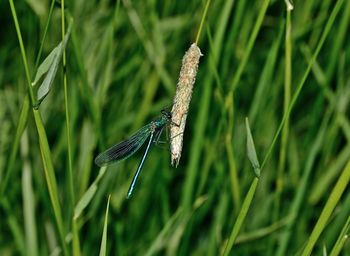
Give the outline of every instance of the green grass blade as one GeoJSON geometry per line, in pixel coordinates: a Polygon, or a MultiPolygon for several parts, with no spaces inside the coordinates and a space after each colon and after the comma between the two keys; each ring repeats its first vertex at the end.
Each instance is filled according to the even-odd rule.
{"type": "Polygon", "coordinates": [[[252,50],[257,37],[259,31],[266,13],[270,0],[264,0],[261,5],[259,9],[259,13],[257,18],[252,32],[250,37],[241,62],[240,63],[238,67],[232,82],[229,94],[228,93],[229,97],[232,97],[235,90],[237,86],[246,65],[250,56],[252,50]]]}
{"type": "Polygon", "coordinates": [[[198,45],[199,41],[199,40],[201,33],[204,23],[206,17],[208,12],[208,8],[209,8],[211,0],[207,0],[204,10],[200,24],[197,34],[195,41],[196,45],[198,45]]]}
{"type": "Polygon", "coordinates": [[[327,130],[328,124],[330,118],[330,114],[326,112],[326,115],[320,128],[318,134],[313,143],[311,147],[309,155],[307,159],[305,169],[301,178],[300,184],[299,185],[298,190],[293,200],[289,213],[293,218],[288,224],[285,229],[284,233],[281,234],[279,240],[280,238],[279,246],[277,250],[276,255],[281,256],[285,255],[287,248],[287,246],[290,241],[292,234],[292,230],[295,226],[298,219],[299,212],[302,207],[303,200],[305,196],[309,182],[310,176],[313,169],[313,165],[315,164],[316,158],[319,153],[324,142],[324,137],[327,130]]]}
{"type": "Polygon", "coordinates": [[[12,210],[12,208],[6,198],[2,198],[1,201],[2,209],[6,212],[8,217],[6,221],[9,227],[9,229],[11,233],[11,239],[13,239],[17,250],[23,255],[27,254],[26,253],[26,247],[24,235],[24,231],[21,229],[21,225],[20,224],[13,214],[11,214],[12,210]]]}
{"type": "Polygon", "coordinates": [[[233,245],[237,237],[245,219],[255,194],[259,179],[255,177],[243,202],[242,206],[235,223],[232,230],[228,241],[224,251],[222,255],[226,256],[230,255],[233,245]]]}
{"type": "Polygon", "coordinates": [[[76,205],[75,209],[74,210],[74,219],[78,219],[81,215],[83,211],[88,205],[91,201],[96,192],[98,187],[98,183],[100,180],[104,175],[107,169],[107,167],[102,167],[100,170],[99,174],[95,180],[94,181],[81,198],[76,205]]]}
{"type": "Polygon", "coordinates": [[[318,239],[321,233],[324,229],[331,215],[339,201],[344,191],[348,185],[350,180],[350,162],[349,160],[343,171],[332,191],[327,201],[317,222],[311,234],[303,251],[301,255],[306,256],[311,255],[312,250],[318,239]]]}
{"type": "Polygon", "coordinates": [[[247,138],[247,152],[248,158],[250,161],[253,167],[255,174],[255,175],[259,179],[261,170],[260,169],[260,165],[256,152],[254,142],[249,125],[249,123],[248,118],[245,119],[247,138]]]}
{"type": "MultiPolygon", "coordinates": [[[[72,251],[73,255],[80,256],[80,245],[78,229],[76,221],[74,217],[75,195],[73,173],[73,163],[72,149],[70,117],[70,112],[68,96],[67,81],[67,70],[66,49],[65,45],[62,50],[63,50],[62,54],[63,72],[63,81],[64,93],[66,128],[67,141],[68,161],[68,172],[69,188],[69,192],[71,207],[70,217],[72,221],[72,233],[73,239],[72,237],[73,242],[72,251]]],[[[71,30],[72,25],[74,20],[71,18],[67,33],[65,31],[65,5],[63,0],[61,2],[61,22],[62,42],[67,43],[71,30]]]]}
{"type": "Polygon", "coordinates": [[[52,18],[52,14],[54,9],[54,7],[56,0],[51,0],[51,3],[49,12],[47,22],[46,22],[44,31],[43,36],[41,41],[40,46],[37,57],[36,56],[35,67],[35,71],[38,67],[40,62],[40,57],[41,59],[42,52],[44,45],[45,40],[48,32],[48,27],[49,29],[50,22],[52,18]]]}
{"type": "Polygon", "coordinates": [[[56,220],[58,230],[62,245],[62,248],[65,255],[68,255],[68,253],[64,237],[64,230],[61,207],[59,201],[57,185],[54,169],[51,157],[51,153],[46,134],[39,111],[33,108],[33,112],[38,134],[39,138],[40,148],[41,154],[44,170],[46,181],[54,213],[56,220]]]}
{"type": "Polygon", "coordinates": [[[27,94],[24,99],[17,127],[14,141],[12,145],[11,151],[6,172],[5,177],[2,183],[1,184],[1,191],[0,195],[3,195],[5,192],[12,173],[14,166],[18,149],[19,142],[23,132],[26,126],[27,122],[30,104],[29,96],[27,94]]]}
{"type": "MultiPolygon", "coordinates": [[[[67,255],[67,250],[64,238],[63,225],[61,209],[59,204],[56,179],[54,174],[54,170],[51,157],[51,154],[45,130],[42,121],[40,114],[37,110],[33,109],[33,113],[36,126],[39,137],[40,147],[42,159],[44,167],[45,175],[50,196],[51,202],[53,207],[57,225],[57,229],[58,228],[64,254],[67,255]]],[[[28,88],[30,96],[32,103],[34,102],[34,96],[31,84],[30,78],[30,74],[28,65],[26,57],[26,53],[24,47],[21,33],[13,0],[10,0],[10,4],[11,10],[15,25],[24,65],[28,88]]]]}
{"type": "Polygon", "coordinates": [[[167,71],[159,60],[158,55],[157,49],[155,47],[154,43],[150,40],[141,20],[137,12],[134,8],[132,2],[129,0],[123,0],[124,5],[130,20],[138,36],[142,42],[150,60],[154,65],[165,87],[169,94],[173,93],[173,85],[175,84],[173,80],[167,71]]]}
{"type": "Polygon", "coordinates": [[[29,149],[28,140],[28,135],[25,131],[22,137],[21,149],[23,159],[24,158],[22,178],[23,203],[23,207],[24,213],[23,211],[25,225],[26,241],[26,252],[30,255],[39,255],[38,253],[37,230],[36,231],[35,208],[35,196],[32,185],[32,171],[28,159],[28,153],[29,149]]]}
{"type": "Polygon", "coordinates": [[[330,256],[335,256],[339,255],[342,249],[343,249],[344,243],[348,240],[349,236],[348,231],[349,233],[350,227],[350,215],[349,215],[345,224],[339,235],[339,236],[331,252],[330,251],[330,256]]]}
{"type": "Polygon", "coordinates": [[[105,216],[103,231],[103,233],[101,243],[100,251],[99,255],[102,256],[107,255],[107,236],[108,218],[109,206],[110,202],[110,198],[111,196],[109,195],[106,209],[105,216]]]}
{"type": "Polygon", "coordinates": [[[54,49],[38,68],[38,71],[34,82],[38,80],[43,74],[47,72],[47,74],[42,83],[39,87],[37,93],[37,100],[38,100],[40,104],[43,100],[48,94],[51,89],[54,80],[56,76],[59,65],[67,44],[70,34],[72,23],[72,21],[67,32],[61,42],[54,49]]]}
{"type": "Polygon", "coordinates": [[[60,52],[62,47],[62,42],[60,42],[49,54],[39,66],[36,73],[34,80],[32,83],[33,86],[35,86],[39,80],[43,75],[49,71],[50,67],[52,67],[53,64],[60,52]]]}
{"type": "Polygon", "coordinates": [[[33,90],[31,85],[31,81],[29,67],[27,61],[26,52],[24,46],[21,32],[17,16],[16,10],[14,5],[13,0],[9,0],[10,5],[11,9],[12,16],[14,20],[16,30],[19,43],[21,52],[22,59],[25,71],[26,78],[27,80],[29,93],[32,105],[35,101],[35,99],[33,90]]]}
{"type": "Polygon", "coordinates": [[[169,239],[169,233],[173,231],[175,225],[178,220],[182,215],[183,212],[180,207],[167,222],[157,237],[150,246],[146,253],[145,252],[145,256],[150,256],[155,254],[159,251],[165,246],[169,239]]]}
{"type": "MultiPolygon", "coordinates": [[[[292,31],[291,10],[292,12],[293,8],[292,4],[288,0],[286,0],[286,13],[285,36],[285,67],[284,72],[285,76],[284,81],[284,92],[283,109],[284,113],[286,113],[290,104],[290,100],[292,87],[292,31]]],[[[289,135],[290,131],[289,122],[289,116],[286,120],[281,133],[281,141],[279,157],[277,173],[276,182],[276,196],[274,202],[274,208],[273,213],[275,222],[280,218],[281,196],[285,186],[285,175],[288,146],[289,135]]]]}

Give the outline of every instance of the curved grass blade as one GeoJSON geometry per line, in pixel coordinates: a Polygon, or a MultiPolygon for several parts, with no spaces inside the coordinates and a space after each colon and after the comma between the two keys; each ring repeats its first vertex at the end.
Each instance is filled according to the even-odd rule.
{"type": "Polygon", "coordinates": [[[152,131],[150,123],[139,130],[133,135],[129,138],[115,145],[98,155],[95,159],[95,163],[100,167],[108,165],[125,159],[129,157],[135,153],[144,143],[151,133],[152,131]]]}
{"type": "Polygon", "coordinates": [[[74,209],[74,220],[77,220],[81,215],[84,209],[88,206],[96,192],[98,188],[98,184],[101,179],[104,175],[106,171],[106,167],[102,167],[97,177],[83,195],[76,205],[74,209]]]}
{"type": "Polygon", "coordinates": [[[34,80],[32,84],[34,86],[43,75],[47,73],[42,83],[39,87],[37,93],[37,98],[38,102],[35,105],[37,108],[50,91],[53,81],[56,76],[59,64],[62,57],[63,52],[66,47],[68,41],[72,26],[72,22],[70,22],[68,29],[63,41],[58,44],[54,49],[41,64],[38,69],[34,80]]]}
{"type": "Polygon", "coordinates": [[[247,154],[250,161],[253,167],[255,174],[255,176],[259,179],[261,170],[260,165],[256,152],[253,138],[251,132],[248,119],[247,116],[245,120],[246,126],[247,138],[246,142],[247,148],[247,154]]]}
{"type": "Polygon", "coordinates": [[[54,62],[61,49],[62,45],[62,42],[60,42],[50,53],[40,65],[37,70],[34,81],[32,82],[32,86],[35,86],[43,75],[48,72],[50,68],[54,62]]]}

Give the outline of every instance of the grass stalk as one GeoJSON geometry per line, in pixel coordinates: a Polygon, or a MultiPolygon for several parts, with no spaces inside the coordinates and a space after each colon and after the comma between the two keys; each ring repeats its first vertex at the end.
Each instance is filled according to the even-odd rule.
{"type": "MultiPolygon", "coordinates": [[[[285,36],[285,68],[284,91],[284,101],[283,103],[284,115],[287,111],[290,103],[292,79],[292,32],[291,13],[292,9],[289,2],[287,0],[286,5],[286,13],[285,36]]],[[[283,191],[284,185],[284,170],[286,166],[286,159],[288,143],[289,129],[289,117],[288,117],[282,131],[281,138],[281,143],[277,174],[276,181],[276,194],[274,214],[274,222],[278,220],[280,215],[281,196],[283,191]]]]}
{"type": "MultiPolygon", "coordinates": [[[[36,126],[39,137],[40,147],[41,154],[45,173],[46,180],[53,209],[60,238],[64,255],[68,255],[68,253],[64,238],[64,233],[62,215],[61,208],[59,203],[56,179],[52,161],[51,154],[45,130],[39,111],[36,109],[32,108],[33,113],[36,126]]],[[[33,89],[31,83],[30,73],[25,50],[18,20],[13,0],[9,0],[12,16],[14,20],[16,30],[21,52],[28,88],[29,93],[32,105],[35,101],[33,89]]]]}
{"type": "Polygon", "coordinates": [[[243,202],[242,206],[235,223],[224,251],[223,254],[224,256],[228,256],[230,253],[233,247],[233,245],[238,235],[241,228],[246,217],[252,201],[254,197],[255,193],[258,184],[259,178],[255,177],[247,193],[243,202]]]}
{"type": "MultiPolygon", "coordinates": [[[[67,75],[66,54],[66,47],[63,52],[62,62],[63,64],[63,76],[64,98],[65,109],[66,127],[67,140],[68,162],[68,174],[70,193],[70,197],[72,205],[73,208],[74,206],[75,198],[74,193],[74,189],[72,161],[71,135],[70,127],[69,106],[68,94],[67,83],[67,75]]],[[[64,40],[65,32],[65,23],[64,0],[62,0],[61,3],[61,25],[62,37],[62,41],[64,40]]]]}
{"type": "Polygon", "coordinates": [[[211,0],[207,0],[204,10],[201,20],[199,28],[197,34],[195,41],[195,44],[198,45],[199,39],[203,28],[204,22],[208,12],[209,6],[210,6],[211,0]]]}
{"type": "Polygon", "coordinates": [[[56,1],[55,0],[51,0],[51,3],[49,12],[47,21],[45,27],[43,35],[40,46],[36,59],[35,64],[35,69],[36,71],[39,66],[41,57],[44,44],[47,34],[51,19],[55,4],[56,1]]]}
{"type": "Polygon", "coordinates": [[[36,214],[35,199],[34,201],[35,195],[32,184],[32,176],[33,174],[28,157],[29,153],[28,134],[25,130],[21,140],[21,155],[24,160],[23,164],[22,181],[22,186],[23,208],[23,213],[25,226],[26,240],[26,251],[28,255],[32,255],[34,256],[38,255],[37,223],[35,218],[36,214]]]}
{"type": "MultiPolygon", "coordinates": [[[[63,66],[63,76],[64,98],[65,108],[66,130],[67,140],[68,162],[68,176],[69,190],[71,206],[71,211],[70,216],[72,224],[72,240],[73,238],[72,254],[78,256],[80,255],[80,250],[79,235],[76,220],[73,216],[74,215],[75,197],[74,184],[73,169],[72,165],[73,159],[72,152],[72,148],[70,122],[70,117],[69,113],[70,113],[67,84],[67,70],[66,51],[66,47],[63,52],[62,60],[63,66]]],[[[61,0],[61,21],[62,43],[65,36],[65,1],[61,0]]]]}
{"type": "Polygon", "coordinates": [[[64,237],[64,230],[62,214],[61,206],[60,205],[58,195],[57,183],[51,156],[51,152],[49,146],[44,126],[39,111],[33,108],[33,113],[36,125],[39,138],[40,147],[40,151],[42,159],[45,175],[47,185],[50,197],[50,198],[54,213],[59,234],[64,255],[68,255],[68,252],[64,237]]]}
{"type": "Polygon", "coordinates": [[[36,101],[36,99],[34,95],[33,89],[31,85],[31,81],[30,72],[28,64],[25,50],[19,24],[15,7],[13,1],[14,0],[9,0],[11,11],[12,16],[14,21],[15,27],[17,34],[18,39],[21,53],[23,63],[25,71],[25,73],[28,85],[28,90],[30,98],[32,104],[33,106],[36,101]]]}

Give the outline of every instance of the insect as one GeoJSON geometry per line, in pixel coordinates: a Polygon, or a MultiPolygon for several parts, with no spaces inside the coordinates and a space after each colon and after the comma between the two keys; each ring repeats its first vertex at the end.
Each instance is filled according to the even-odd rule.
{"type": "Polygon", "coordinates": [[[152,143],[158,143],[160,137],[164,129],[171,121],[171,112],[164,110],[161,111],[162,116],[154,120],[137,131],[137,132],[127,139],[111,147],[105,151],[99,154],[95,159],[95,163],[100,167],[109,165],[120,161],[126,159],[131,156],[140,149],[143,144],[148,140],[147,146],[133,178],[127,193],[127,198],[130,198],[133,192],[136,183],[139,176],[145,160],[148,154],[150,147],[152,143]]]}

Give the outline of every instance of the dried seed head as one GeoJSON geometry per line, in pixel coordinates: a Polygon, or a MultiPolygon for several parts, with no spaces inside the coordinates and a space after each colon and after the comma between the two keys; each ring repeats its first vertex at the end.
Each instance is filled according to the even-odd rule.
{"type": "Polygon", "coordinates": [[[185,54],[182,61],[182,65],[177,86],[176,92],[173,103],[172,112],[171,110],[172,115],[171,138],[171,163],[177,167],[180,159],[183,143],[183,138],[186,122],[187,115],[194,85],[198,69],[199,59],[202,55],[201,51],[195,43],[193,43],[185,54]]]}

